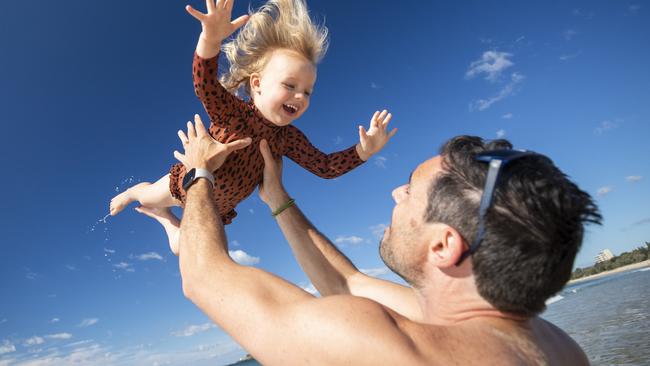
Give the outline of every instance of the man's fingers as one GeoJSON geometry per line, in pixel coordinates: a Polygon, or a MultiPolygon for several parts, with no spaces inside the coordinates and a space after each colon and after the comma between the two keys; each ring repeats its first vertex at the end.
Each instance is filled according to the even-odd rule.
{"type": "Polygon", "coordinates": [[[174,151],[173,156],[178,160],[184,165],[186,166],[185,159],[185,155],[184,155],[177,151],[174,151]]]}
{"type": "Polygon", "coordinates": [[[237,150],[244,148],[249,145],[252,141],[251,137],[246,137],[248,138],[241,139],[227,143],[225,146],[228,152],[234,151],[237,150]]]}
{"type": "Polygon", "coordinates": [[[392,114],[390,113],[388,113],[388,114],[382,123],[382,127],[385,129],[388,124],[392,118],[392,114]]]}
{"type": "Polygon", "coordinates": [[[198,136],[202,136],[206,134],[207,134],[206,128],[205,127],[199,115],[197,114],[196,113],[194,117],[195,123],[195,128],[197,135],[198,136]]]}
{"type": "Polygon", "coordinates": [[[273,157],[267,142],[265,139],[262,139],[259,146],[264,160],[265,164],[266,165],[270,164],[273,160],[273,157]]]}
{"type": "Polygon", "coordinates": [[[177,133],[181,141],[183,146],[184,146],[188,143],[188,139],[184,132],[181,130],[180,129],[177,133]]]}
{"type": "Polygon", "coordinates": [[[188,140],[192,140],[196,138],[196,132],[194,126],[191,121],[189,121],[187,122],[187,126],[188,134],[187,132],[188,140]]]}
{"type": "Polygon", "coordinates": [[[202,13],[196,10],[189,5],[188,4],[185,8],[188,13],[193,17],[203,23],[205,15],[202,13]]]}
{"type": "Polygon", "coordinates": [[[359,131],[360,141],[365,141],[367,138],[368,137],[365,129],[363,126],[359,126],[359,131]]]}
{"type": "Polygon", "coordinates": [[[397,132],[397,128],[395,128],[388,134],[388,138],[392,138],[396,133],[397,132]]]}
{"type": "Polygon", "coordinates": [[[249,16],[247,15],[243,15],[231,22],[231,23],[235,31],[236,30],[238,29],[242,26],[249,20],[249,16]]]}

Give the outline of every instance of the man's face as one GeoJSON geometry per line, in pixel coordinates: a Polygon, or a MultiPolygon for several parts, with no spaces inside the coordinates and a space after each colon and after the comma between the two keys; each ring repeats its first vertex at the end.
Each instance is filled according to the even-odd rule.
{"type": "Polygon", "coordinates": [[[434,178],[442,168],[442,159],[439,155],[420,164],[412,173],[408,183],[396,188],[392,193],[395,204],[390,225],[385,231],[380,246],[380,254],[386,265],[412,285],[417,286],[419,280],[422,276],[422,265],[426,259],[428,238],[423,233],[424,217],[427,205],[429,188],[434,178]]]}

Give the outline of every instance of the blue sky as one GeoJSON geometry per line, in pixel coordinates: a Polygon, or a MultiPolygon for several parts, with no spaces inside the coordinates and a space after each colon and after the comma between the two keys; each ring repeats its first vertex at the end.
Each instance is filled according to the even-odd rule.
{"type": "MultiPolygon", "coordinates": [[[[206,115],[192,91],[191,60],[200,26],[183,10],[185,3],[166,1],[73,2],[22,1],[4,2],[0,14],[0,110],[5,148],[0,273],[4,301],[0,302],[0,364],[143,364],[226,364],[245,353],[222,331],[216,327],[182,295],[177,259],[169,252],[162,228],[130,209],[103,223],[111,197],[138,181],[152,181],[166,173],[173,161],[172,150],[180,148],[175,132],[196,112],[206,115]]],[[[590,265],[599,250],[608,248],[616,254],[650,241],[650,143],[650,72],[650,4],[642,1],[487,2],[361,1],[309,1],[311,12],[331,29],[331,47],[321,66],[310,110],[296,123],[324,152],[346,148],[358,141],[357,125],[366,124],[375,109],[390,108],[399,131],[387,147],[365,165],[336,180],[323,180],[285,161],[285,185],[308,217],[360,267],[372,274],[391,278],[378,256],[378,232],[390,222],[392,188],[404,183],[414,166],[436,153],[443,141],[459,134],[509,138],[516,146],[548,154],[575,182],[595,197],[604,215],[603,227],[590,227],[576,265],[590,265]]],[[[295,262],[278,228],[256,193],[238,207],[239,215],[227,230],[232,249],[242,261],[270,271],[308,289],[310,283],[295,262]]],[[[243,14],[250,4],[238,0],[234,13],[243,14]]],[[[203,0],[190,3],[202,10],[203,0]]]]}

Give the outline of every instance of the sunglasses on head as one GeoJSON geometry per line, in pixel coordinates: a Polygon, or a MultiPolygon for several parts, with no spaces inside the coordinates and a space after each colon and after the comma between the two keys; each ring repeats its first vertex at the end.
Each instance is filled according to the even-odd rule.
{"type": "Polygon", "coordinates": [[[481,243],[486,233],[485,224],[485,216],[492,203],[494,192],[501,170],[508,164],[518,159],[528,156],[537,155],[536,153],[524,150],[494,150],[477,154],[475,160],[489,164],[489,168],[486,180],[480,202],[479,213],[479,223],[477,236],[467,251],[463,253],[456,264],[456,266],[460,266],[463,261],[477,250],[481,243]]]}

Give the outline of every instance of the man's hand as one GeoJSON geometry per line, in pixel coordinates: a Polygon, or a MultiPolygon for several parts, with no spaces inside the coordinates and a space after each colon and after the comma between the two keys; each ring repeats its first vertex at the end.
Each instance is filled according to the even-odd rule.
{"type": "Polygon", "coordinates": [[[381,111],[383,112],[376,111],[373,116],[370,123],[370,128],[366,131],[363,126],[359,126],[359,132],[360,142],[356,148],[360,158],[365,161],[366,161],[373,155],[382,149],[388,141],[397,131],[397,129],[393,129],[390,133],[387,133],[387,126],[393,116],[386,110],[381,111]]]}
{"type": "Polygon", "coordinates": [[[248,15],[243,15],[231,22],[231,16],[234,0],[215,0],[206,0],[207,14],[202,13],[196,10],[189,5],[186,6],[186,11],[192,16],[201,22],[202,28],[202,33],[201,37],[208,43],[220,46],[221,42],[243,25],[248,19],[248,15]]]}
{"type": "Polygon", "coordinates": [[[260,143],[260,149],[265,163],[263,181],[259,186],[259,191],[260,199],[268,205],[273,210],[288,201],[288,196],[282,184],[282,158],[276,161],[273,157],[266,140],[262,140],[260,143]]]}
{"type": "Polygon", "coordinates": [[[242,139],[223,144],[217,141],[210,136],[206,130],[198,114],[195,117],[195,126],[188,120],[187,127],[188,130],[187,135],[181,130],[177,131],[184,148],[185,154],[174,150],[174,157],[182,163],[187,170],[194,168],[202,168],[213,172],[220,167],[231,152],[241,149],[247,146],[251,143],[251,138],[242,139]]]}

